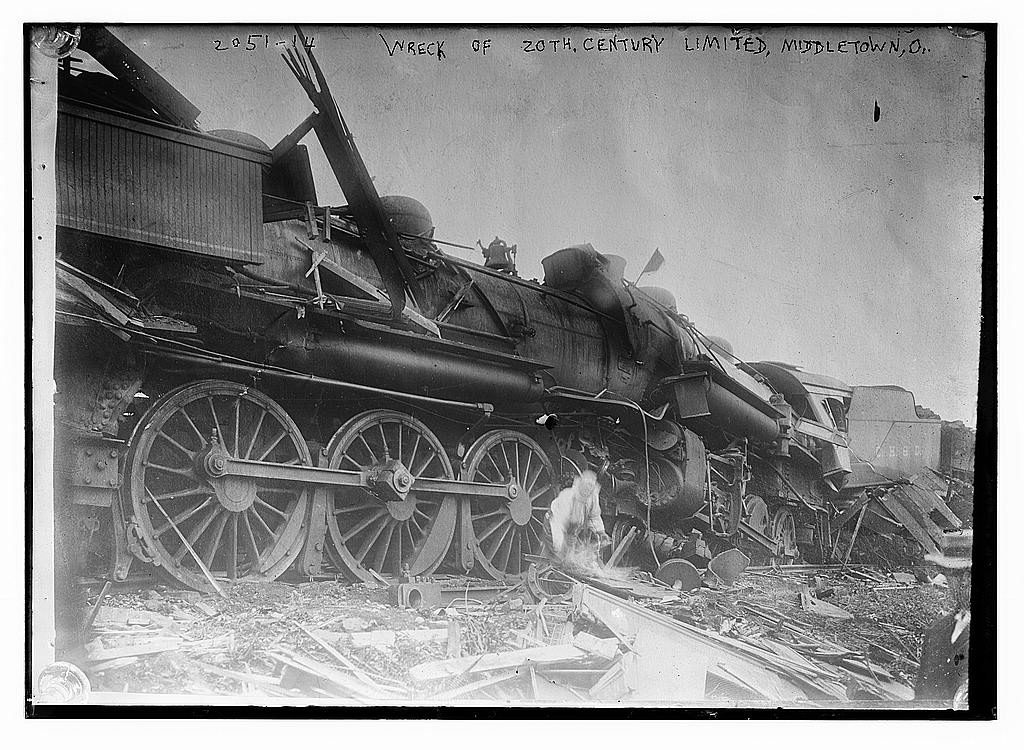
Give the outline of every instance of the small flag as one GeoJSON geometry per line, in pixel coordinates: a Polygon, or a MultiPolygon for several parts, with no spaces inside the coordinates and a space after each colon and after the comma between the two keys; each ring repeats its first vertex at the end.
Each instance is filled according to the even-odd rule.
{"type": "Polygon", "coordinates": [[[651,257],[642,271],[640,275],[651,273],[659,269],[664,264],[664,256],[660,253],[659,249],[655,249],[655,250],[651,257]]]}

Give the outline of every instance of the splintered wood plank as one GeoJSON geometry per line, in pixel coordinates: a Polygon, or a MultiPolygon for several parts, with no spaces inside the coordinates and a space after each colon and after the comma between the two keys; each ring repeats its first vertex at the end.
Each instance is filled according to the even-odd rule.
{"type": "Polygon", "coordinates": [[[921,502],[928,503],[927,498],[920,497],[926,492],[919,488],[907,487],[900,487],[893,493],[895,498],[929,535],[937,544],[941,542],[944,533],[942,528],[929,516],[929,508],[921,506],[921,502]]]}
{"type": "Polygon", "coordinates": [[[893,515],[896,520],[900,522],[917,542],[929,552],[934,553],[938,550],[936,543],[928,533],[896,499],[886,495],[879,499],[885,509],[893,515]]]}
{"type": "Polygon", "coordinates": [[[548,665],[591,658],[589,653],[572,645],[555,645],[532,648],[500,653],[491,653],[480,656],[468,656],[463,658],[428,662],[412,667],[408,672],[415,681],[422,681],[511,668],[527,664],[548,665]]]}
{"type": "Polygon", "coordinates": [[[621,659],[616,661],[590,689],[587,693],[596,700],[617,700],[627,693],[629,689],[627,684],[625,667],[621,659]]]}
{"type": "Polygon", "coordinates": [[[472,697],[473,693],[478,692],[487,688],[507,681],[519,677],[519,670],[513,669],[514,670],[503,672],[489,676],[454,689],[433,695],[433,701],[440,703],[458,698],[472,697]]]}
{"type": "Polygon", "coordinates": [[[911,485],[906,488],[908,492],[912,491],[923,511],[933,518],[932,514],[937,513],[942,521],[936,521],[939,525],[950,528],[961,528],[962,522],[955,515],[944,500],[950,486],[929,472],[911,478],[911,485]],[[933,479],[921,481],[923,477],[933,477],[933,479]]]}
{"type": "Polygon", "coordinates": [[[856,499],[849,507],[842,511],[833,523],[833,531],[838,531],[864,507],[870,502],[871,498],[865,493],[856,499]]]}
{"type": "Polygon", "coordinates": [[[397,697],[396,693],[372,688],[366,684],[328,665],[309,658],[290,649],[279,647],[278,651],[270,653],[271,657],[294,670],[303,673],[323,682],[331,688],[357,700],[368,701],[397,697]]]}
{"type": "Polygon", "coordinates": [[[177,637],[156,637],[141,642],[106,648],[99,639],[92,641],[86,645],[86,654],[89,661],[108,661],[129,656],[137,656],[179,649],[183,643],[182,639],[177,637]]]}

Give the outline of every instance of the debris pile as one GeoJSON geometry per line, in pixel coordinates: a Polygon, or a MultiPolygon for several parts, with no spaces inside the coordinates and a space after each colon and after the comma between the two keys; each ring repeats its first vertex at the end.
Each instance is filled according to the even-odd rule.
{"type": "Polygon", "coordinates": [[[351,584],[328,581],[294,585],[278,582],[237,585],[226,590],[225,598],[158,587],[149,591],[111,593],[98,604],[81,661],[97,693],[143,692],[168,694],[245,695],[257,698],[350,698],[356,702],[410,698],[408,668],[420,662],[448,657],[454,642],[460,642],[458,653],[475,654],[507,647],[513,631],[527,622],[522,599],[484,604],[474,596],[494,596],[504,588],[480,581],[445,591],[459,600],[431,609],[400,608],[392,603],[393,592],[378,584],[351,584]]]}
{"type": "Polygon", "coordinates": [[[749,569],[735,578],[704,573],[701,586],[686,591],[639,572],[614,569],[571,574],[537,561],[521,581],[510,585],[464,578],[435,578],[386,586],[335,582],[239,584],[222,598],[184,591],[113,592],[97,603],[82,661],[98,702],[112,693],[162,693],[170,703],[179,695],[238,696],[261,703],[328,702],[358,705],[417,704],[669,704],[708,705],[803,704],[912,700],[923,630],[948,606],[946,589],[917,572],[886,573],[856,566],[791,566],[749,569]]]}

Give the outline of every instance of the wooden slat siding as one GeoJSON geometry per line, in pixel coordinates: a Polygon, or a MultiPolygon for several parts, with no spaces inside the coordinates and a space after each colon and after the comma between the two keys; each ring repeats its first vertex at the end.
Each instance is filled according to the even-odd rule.
{"type": "Polygon", "coordinates": [[[138,233],[141,229],[140,194],[141,190],[140,169],[140,153],[141,141],[136,133],[126,129],[124,143],[124,156],[126,160],[126,180],[124,184],[125,194],[125,221],[129,232],[138,233]]]}
{"type": "MultiPolygon", "coordinates": [[[[185,178],[185,164],[189,160],[185,150],[171,143],[169,167],[172,175],[175,199],[172,204],[173,209],[183,217],[190,217],[194,215],[191,200],[191,190],[185,178]]],[[[182,226],[182,237],[195,237],[188,232],[186,227],[182,226]]]]}
{"type": "MultiPolygon", "coordinates": [[[[205,189],[201,195],[217,195],[217,185],[216,180],[217,174],[216,155],[204,150],[202,167],[205,189]]],[[[208,200],[205,207],[205,225],[209,233],[209,242],[211,246],[216,246],[220,240],[219,228],[215,221],[216,207],[208,200]]]]}
{"type": "MultiPolygon", "coordinates": [[[[67,169],[61,166],[66,165],[69,161],[69,142],[73,141],[70,137],[65,139],[59,139],[56,144],[56,153],[55,155],[57,172],[56,179],[56,198],[58,205],[71,207],[73,202],[70,181],[62,178],[67,169]]],[[[64,127],[74,127],[73,123],[66,123],[64,127]]]]}
{"type": "MultiPolygon", "coordinates": [[[[125,133],[123,129],[107,128],[106,132],[109,152],[116,157],[109,162],[111,166],[111,179],[116,184],[125,185],[124,176],[125,153],[123,149],[125,133]]],[[[126,190],[122,189],[113,192],[111,196],[112,202],[112,215],[124,217],[124,220],[127,224],[127,217],[125,209],[126,199],[126,190]]]]}
{"type": "Polygon", "coordinates": [[[194,180],[192,188],[196,201],[193,215],[197,218],[196,235],[203,244],[212,244],[211,228],[209,224],[208,213],[209,208],[206,201],[202,200],[202,196],[208,194],[209,189],[206,180],[208,173],[205,163],[206,151],[196,154],[197,158],[191,160],[191,166],[194,176],[194,180]]]}
{"type": "Polygon", "coordinates": [[[153,218],[154,204],[151,168],[155,161],[155,150],[156,140],[140,136],[140,166],[139,178],[141,187],[139,211],[140,215],[140,236],[149,239],[153,218]]]}
{"type": "Polygon", "coordinates": [[[202,196],[212,194],[212,175],[211,166],[209,162],[210,156],[209,152],[204,151],[197,155],[195,166],[197,177],[196,197],[200,200],[195,216],[201,221],[196,231],[203,237],[203,241],[212,246],[215,242],[214,226],[211,221],[211,213],[212,209],[208,201],[202,200],[202,196]]]}
{"type": "MultiPolygon", "coordinates": [[[[257,196],[246,190],[242,195],[245,199],[245,204],[242,208],[243,214],[247,216],[253,216],[258,212],[262,217],[263,211],[263,194],[257,196]]],[[[261,256],[263,249],[263,223],[261,220],[259,225],[249,222],[249,241],[261,256]]],[[[259,184],[263,184],[263,168],[257,164],[246,164],[246,169],[250,172],[245,176],[245,181],[252,179],[259,180],[259,184]]]]}
{"type": "MultiPolygon", "coordinates": [[[[229,185],[228,174],[231,166],[220,155],[215,155],[215,194],[226,198],[215,206],[215,214],[221,213],[233,220],[238,218],[232,214],[233,196],[229,185]]],[[[217,245],[226,242],[228,238],[224,236],[226,222],[219,222],[215,220],[213,224],[221,233],[217,245]]]]}
{"type": "MultiPolygon", "coordinates": [[[[236,192],[238,201],[237,206],[238,214],[241,219],[250,216],[251,207],[250,204],[250,191],[238,190],[236,192]]],[[[239,186],[246,184],[249,179],[250,165],[236,161],[237,173],[236,179],[239,186]]],[[[246,237],[247,241],[250,245],[255,247],[251,223],[246,229],[246,237]]]]}
{"type": "MultiPolygon", "coordinates": [[[[211,190],[212,194],[223,195],[223,168],[222,170],[219,156],[214,153],[210,153],[210,176],[211,190]]],[[[229,200],[218,205],[210,207],[211,220],[210,225],[214,232],[212,241],[215,245],[220,243],[223,239],[221,235],[221,226],[216,220],[216,216],[219,211],[229,212],[229,200]]]]}
{"type": "Polygon", "coordinates": [[[251,244],[251,228],[248,224],[247,218],[247,214],[244,208],[245,204],[243,192],[240,188],[245,184],[247,174],[246,165],[242,164],[238,160],[234,160],[234,167],[232,176],[232,180],[234,184],[232,191],[234,198],[234,208],[237,217],[240,222],[244,222],[242,229],[244,239],[247,244],[251,244]]]}
{"type": "Polygon", "coordinates": [[[114,178],[117,183],[126,187],[114,193],[115,202],[114,209],[116,216],[121,216],[127,226],[128,220],[128,213],[127,208],[128,198],[127,167],[126,150],[127,132],[122,129],[110,128],[111,140],[111,152],[119,157],[112,160],[111,164],[115,166],[114,178]]]}
{"type": "MultiPolygon", "coordinates": [[[[239,191],[240,204],[239,211],[239,216],[252,216],[255,211],[259,211],[261,216],[263,212],[263,195],[259,194],[259,208],[253,205],[253,199],[257,196],[251,191],[239,191]]],[[[263,185],[263,169],[254,164],[238,164],[242,171],[242,185],[253,179],[263,185]]],[[[249,245],[256,248],[256,252],[262,255],[263,241],[263,225],[260,221],[259,230],[259,237],[256,236],[256,227],[251,220],[249,226],[249,245]]]]}
{"type": "MultiPolygon", "coordinates": [[[[153,177],[150,182],[154,199],[153,223],[148,226],[150,233],[150,242],[162,245],[172,238],[163,236],[173,234],[174,228],[167,219],[170,215],[170,209],[167,204],[167,193],[173,189],[167,170],[167,154],[168,142],[157,137],[153,142],[156,153],[156,159],[153,164],[153,177]]],[[[185,228],[179,220],[178,226],[185,228]]],[[[187,220],[183,215],[180,219],[187,220]]]]}
{"type": "Polygon", "coordinates": [[[232,165],[223,161],[222,159],[217,159],[223,168],[218,169],[217,173],[219,181],[219,187],[218,194],[226,195],[229,199],[218,208],[223,211],[229,216],[236,220],[240,218],[235,210],[237,197],[235,188],[230,184],[234,181],[231,178],[234,171],[232,165]]]}
{"type": "Polygon", "coordinates": [[[161,139],[144,138],[144,141],[147,145],[148,158],[143,164],[143,175],[147,190],[147,200],[143,226],[145,239],[150,242],[154,242],[159,239],[159,233],[156,228],[162,214],[162,193],[160,179],[161,139]]]}
{"type": "MultiPolygon", "coordinates": [[[[248,225],[245,229],[246,238],[249,245],[255,247],[252,229],[252,223],[246,220],[251,216],[250,210],[249,197],[251,191],[241,190],[236,190],[238,215],[240,220],[245,220],[248,225]]],[[[238,186],[242,186],[248,182],[250,178],[251,165],[236,161],[237,174],[236,179],[238,186]]]]}
{"type": "Polygon", "coordinates": [[[197,185],[198,175],[196,169],[196,160],[192,159],[185,159],[186,171],[188,176],[186,188],[189,195],[188,204],[190,215],[197,216],[198,208],[202,204],[197,198],[197,185]]]}
{"type": "Polygon", "coordinates": [[[58,127],[58,225],[138,242],[243,261],[256,261],[262,248],[262,166],[269,162],[269,154],[215,138],[83,105],[62,103],[58,127]]]}

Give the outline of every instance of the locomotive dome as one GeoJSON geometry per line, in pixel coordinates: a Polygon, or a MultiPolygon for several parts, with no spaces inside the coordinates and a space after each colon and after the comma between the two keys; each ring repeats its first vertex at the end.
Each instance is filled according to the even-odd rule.
{"type": "Polygon", "coordinates": [[[425,237],[432,237],[434,229],[432,218],[427,208],[419,201],[411,197],[396,195],[381,196],[381,204],[396,230],[400,233],[425,237]]]}
{"type": "Polygon", "coordinates": [[[673,293],[663,287],[650,286],[639,287],[639,290],[660,305],[676,313],[678,312],[676,299],[673,293]]]}

